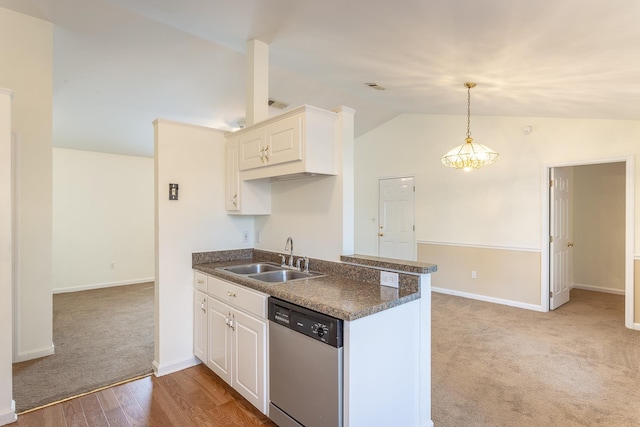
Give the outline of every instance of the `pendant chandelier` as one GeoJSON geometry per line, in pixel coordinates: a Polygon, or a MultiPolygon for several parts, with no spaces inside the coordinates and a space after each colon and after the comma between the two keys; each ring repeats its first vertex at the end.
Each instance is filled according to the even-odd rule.
{"type": "Polygon", "coordinates": [[[465,143],[452,149],[441,158],[441,162],[446,166],[467,171],[491,164],[495,162],[499,154],[486,146],[481,144],[475,143],[471,137],[470,126],[470,90],[476,86],[476,83],[468,82],[463,84],[467,89],[468,94],[467,99],[467,130],[465,143]]]}

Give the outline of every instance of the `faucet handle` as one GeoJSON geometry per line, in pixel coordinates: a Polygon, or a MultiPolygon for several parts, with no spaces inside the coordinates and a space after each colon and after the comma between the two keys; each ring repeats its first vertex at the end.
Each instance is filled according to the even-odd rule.
{"type": "Polygon", "coordinates": [[[280,255],[281,261],[281,265],[286,265],[286,259],[285,255],[280,254],[279,257],[280,255]]]}
{"type": "Polygon", "coordinates": [[[303,260],[303,258],[298,258],[296,264],[296,266],[297,270],[301,270],[301,263],[303,260]]]}
{"type": "Polygon", "coordinates": [[[309,259],[306,255],[304,258],[305,266],[305,267],[304,271],[308,273],[309,271],[309,259]]]}

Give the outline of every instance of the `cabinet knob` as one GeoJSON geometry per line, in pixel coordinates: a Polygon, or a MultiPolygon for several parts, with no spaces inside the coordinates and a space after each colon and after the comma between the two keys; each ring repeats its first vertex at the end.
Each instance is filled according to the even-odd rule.
{"type": "Polygon", "coordinates": [[[573,247],[574,245],[574,243],[572,242],[570,242],[566,245],[569,247],[573,247]]]}
{"type": "Polygon", "coordinates": [[[379,233],[379,236],[382,237],[385,235],[383,233],[379,233]]]}
{"type": "Polygon", "coordinates": [[[227,295],[230,297],[236,297],[236,293],[235,293],[228,291],[227,290],[227,295]]]}
{"type": "Polygon", "coordinates": [[[238,197],[237,193],[236,195],[235,193],[234,196],[232,198],[232,203],[234,207],[237,207],[238,205],[237,201],[238,197]]]}

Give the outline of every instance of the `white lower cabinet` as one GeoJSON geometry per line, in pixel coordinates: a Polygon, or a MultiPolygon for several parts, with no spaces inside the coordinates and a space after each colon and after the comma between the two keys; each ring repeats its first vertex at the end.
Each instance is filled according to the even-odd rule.
{"type": "Polygon", "coordinates": [[[194,355],[203,362],[207,364],[208,352],[208,333],[207,326],[208,296],[203,292],[195,289],[194,294],[194,355]]]}
{"type": "Polygon", "coordinates": [[[205,328],[207,347],[205,359],[199,358],[206,361],[206,365],[252,404],[266,415],[267,409],[266,336],[267,332],[266,313],[267,295],[207,275],[206,316],[205,325],[198,330],[197,325],[202,325],[201,310],[198,302],[201,292],[196,291],[196,312],[194,347],[194,353],[205,328]]]}
{"type": "Polygon", "coordinates": [[[231,307],[226,304],[220,302],[214,298],[208,297],[208,307],[209,311],[208,316],[208,353],[207,366],[211,369],[226,382],[231,385],[231,337],[231,331],[229,324],[232,318],[231,307]]]}

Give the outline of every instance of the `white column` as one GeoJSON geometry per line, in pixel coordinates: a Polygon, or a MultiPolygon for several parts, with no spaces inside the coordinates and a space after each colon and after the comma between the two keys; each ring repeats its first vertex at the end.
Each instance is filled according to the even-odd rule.
{"type": "Polygon", "coordinates": [[[342,180],[342,224],[343,230],[342,255],[353,255],[355,248],[355,231],[354,227],[355,215],[354,198],[355,194],[354,183],[354,122],[355,110],[345,106],[341,106],[331,110],[338,113],[338,121],[336,127],[336,159],[335,159],[337,171],[342,180]]]}
{"type": "Polygon", "coordinates": [[[15,407],[12,397],[12,370],[13,344],[12,340],[13,316],[12,309],[13,297],[7,297],[12,295],[12,285],[13,277],[12,264],[13,260],[12,221],[13,200],[12,195],[12,166],[11,143],[11,100],[14,92],[0,88],[0,295],[4,296],[0,301],[0,425],[10,424],[16,420],[15,407]]]}
{"type": "Polygon", "coordinates": [[[263,42],[254,39],[247,42],[247,69],[246,92],[246,126],[250,126],[268,118],[269,52],[269,46],[263,42]]]}

